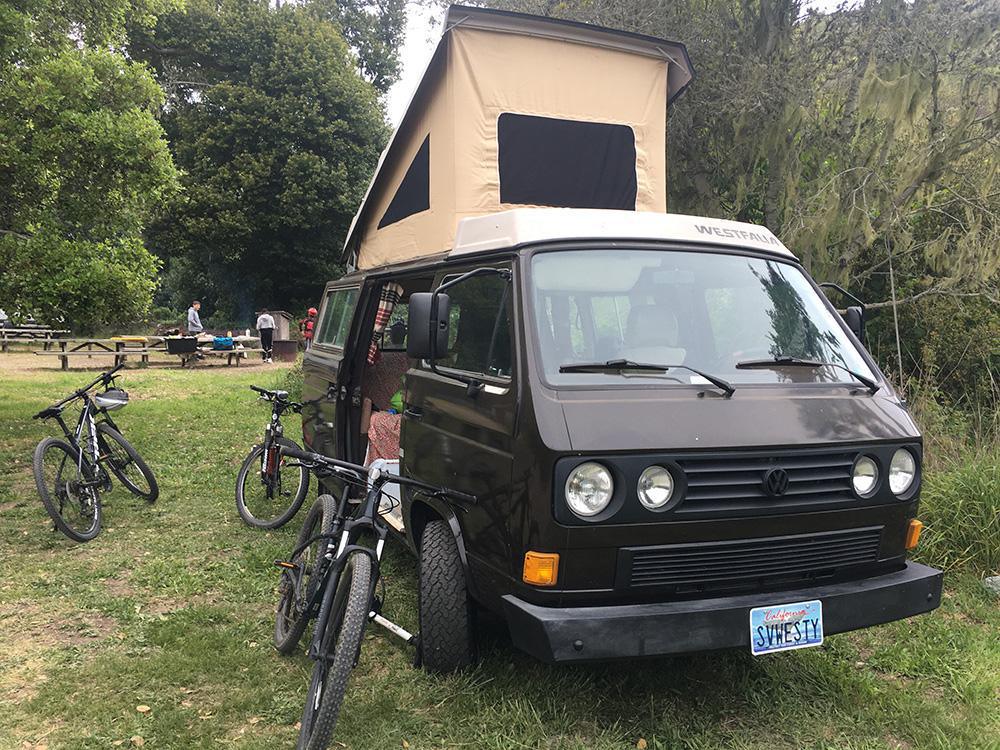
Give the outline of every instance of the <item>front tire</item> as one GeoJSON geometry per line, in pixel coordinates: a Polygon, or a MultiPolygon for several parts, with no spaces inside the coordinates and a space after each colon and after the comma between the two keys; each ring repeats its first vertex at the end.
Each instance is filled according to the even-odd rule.
{"type": "Polygon", "coordinates": [[[424,529],[420,548],[419,569],[419,618],[420,626],[419,641],[421,664],[427,671],[438,673],[448,673],[470,666],[475,660],[473,614],[464,571],[455,538],[448,523],[442,520],[429,521],[424,529]]]}
{"type": "Polygon", "coordinates": [[[359,654],[365,626],[368,620],[372,591],[372,558],[366,553],[358,552],[350,555],[339,578],[323,642],[332,650],[332,659],[321,658],[315,662],[309,691],[302,718],[298,746],[298,750],[325,750],[329,745],[339,714],[350,675],[359,654]]]}
{"type": "MultiPolygon", "coordinates": [[[[306,610],[310,605],[314,586],[318,583],[315,576],[319,569],[322,557],[332,540],[319,539],[304,550],[291,562],[300,567],[294,571],[283,570],[279,590],[280,596],[275,619],[274,642],[276,650],[285,656],[294,652],[308,625],[310,615],[306,610]]],[[[336,514],[336,501],[331,495],[325,494],[320,496],[309,510],[295,543],[295,549],[317,535],[332,533],[336,514]]]]}
{"type": "MultiPolygon", "coordinates": [[[[236,483],[236,508],[243,521],[252,527],[271,530],[279,528],[293,518],[302,505],[307,494],[309,485],[309,471],[305,466],[283,467],[285,459],[283,455],[278,458],[279,464],[273,486],[267,485],[262,477],[261,466],[263,445],[258,445],[251,450],[241,466],[236,483]],[[291,479],[286,490],[282,482],[282,474],[291,479]]],[[[301,450],[293,440],[282,437],[275,440],[279,445],[301,450]]]]}
{"type": "Polygon", "coordinates": [[[122,434],[108,424],[101,421],[97,426],[97,437],[102,459],[111,472],[131,493],[151,503],[155,502],[159,494],[158,485],[151,470],[133,446],[126,440],[122,434]]]}
{"type": "Polygon", "coordinates": [[[101,523],[101,506],[97,486],[84,475],[78,473],[79,452],[66,441],[50,437],[42,440],[35,449],[33,460],[33,471],[37,489],[46,510],[59,530],[74,541],[85,542],[92,540],[99,534],[101,523]]]}

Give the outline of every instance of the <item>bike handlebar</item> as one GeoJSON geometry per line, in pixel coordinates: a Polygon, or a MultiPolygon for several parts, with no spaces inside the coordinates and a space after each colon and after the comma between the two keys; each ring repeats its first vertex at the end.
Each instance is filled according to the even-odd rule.
{"type": "MultiPolygon", "coordinates": [[[[322,465],[332,468],[353,473],[363,480],[368,478],[369,468],[361,465],[330,458],[323,455],[289,446],[281,445],[281,454],[309,463],[322,465]]],[[[402,486],[408,486],[423,490],[434,495],[445,495],[460,501],[475,504],[477,500],[476,496],[452,489],[431,485],[412,478],[385,473],[383,477],[383,484],[392,483],[402,486]]]]}
{"type": "Polygon", "coordinates": [[[54,412],[58,412],[62,406],[74,400],[83,396],[97,385],[101,384],[106,386],[114,380],[115,374],[125,366],[124,362],[117,365],[110,370],[102,373],[94,380],[84,387],[79,389],[69,396],[44,409],[33,416],[34,419],[52,417],[54,412]]]}

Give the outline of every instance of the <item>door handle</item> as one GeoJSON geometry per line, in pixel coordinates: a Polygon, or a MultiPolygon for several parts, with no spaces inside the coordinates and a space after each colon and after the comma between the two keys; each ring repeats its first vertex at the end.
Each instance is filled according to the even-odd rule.
{"type": "Polygon", "coordinates": [[[422,419],[423,415],[423,410],[417,407],[409,406],[404,409],[403,415],[409,418],[413,419],[418,420],[422,419]]]}

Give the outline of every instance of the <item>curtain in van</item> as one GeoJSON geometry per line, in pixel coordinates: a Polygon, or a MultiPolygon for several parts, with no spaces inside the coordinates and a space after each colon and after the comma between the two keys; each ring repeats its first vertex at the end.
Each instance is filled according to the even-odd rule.
{"type": "Polygon", "coordinates": [[[392,311],[400,299],[403,291],[402,286],[394,282],[388,282],[381,289],[378,309],[376,315],[373,333],[367,356],[368,365],[374,365],[380,359],[379,341],[388,324],[392,311]]]}

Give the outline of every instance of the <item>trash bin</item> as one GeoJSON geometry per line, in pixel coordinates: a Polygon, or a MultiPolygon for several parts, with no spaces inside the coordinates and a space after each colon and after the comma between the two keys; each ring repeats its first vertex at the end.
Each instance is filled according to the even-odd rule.
{"type": "Polygon", "coordinates": [[[167,352],[170,354],[182,354],[195,353],[197,346],[197,338],[193,336],[189,337],[165,337],[167,352]]]}
{"type": "Polygon", "coordinates": [[[280,361],[291,362],[295,362],[298,352],[298,342],[290,339],[279,339],[273,341],[273,358],[280,361]]]}

